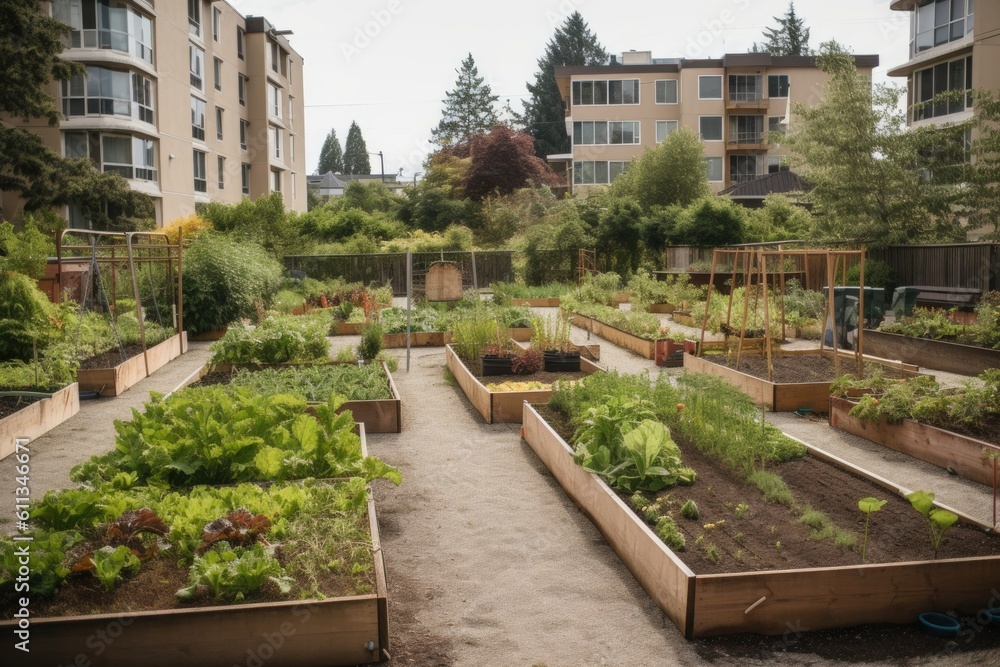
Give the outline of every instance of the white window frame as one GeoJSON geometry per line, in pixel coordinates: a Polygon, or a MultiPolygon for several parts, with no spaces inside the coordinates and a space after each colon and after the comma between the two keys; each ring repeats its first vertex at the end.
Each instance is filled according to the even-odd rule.
{"type": "Polygon", "coordinates": [[[243,28],[237,27],[237,34],[236,44],[237,48],[237,58],[240,60],[245,60],[245,49],[246,33],[243,28]]]}
{"type": "Polygon", "coordinates": [[[225,190],[225,168],[226,158],[223,156],[217,156],[218,182],[218,190],[225,190]]]}
{"type": "Polygon", "coordinates": [[[768,99],[787,99],[790,93],[791,78],[789,74],[767,74],[767,81],[768,99]],[[770,82],[772,77],[779,79],[778,87],[780,92],[780,78],[784,77],[788,80],[786,88],[787,88],[785,96],[780,95],[774,96],[770,95],[770,82]]]}
{"type": "Polygon", "coordinates": [[[698,133],[700,141],[707,143],[722,143],[725,139],[725,126],[724,117],[721,115],[707,114],[709,115],[700,115],[698,123],[698,133]],[[720,122],[720,135],[719,139],[705,139],[702,130],[702,120],[707,118],[718,118],[720,122]]]}
{"type": "Polygon", "coordinates": [[[222,141],[224,137],[224,110],[221,106],[216,106],[215,110],[216,132],[217,140],[222,141]]]}
{"type": "Polygon", "coordinates": [[[189,32],[196,36],[201,37],[202,33],[202,0],[188,0],[188,10],[189,32]],[[191,11],[193,8],[197,16],[192,16],[191,11]]]}
{"type": "Polygon", "coordinates": [[[241,106],[246,107],[247,105],[247,90],[249,79],[241,73],[238,76],[238,101],[241,106]]]}
{"type": "MultiPolygon", "coordinates": [[[[679,104],[680,90],[678,79],[660,79],[655,81],[654,82],[654,103],[657,105],[675,105],[679,104]],[[658,101],[659,95],[658,95],[660,84],[665,84],[673,82],[675,102],[662,102],[658,101]]],[[[666,93],[666,85],[664,85],[664,90],[666,93]]]]}
{"type": "Polygon", "coordinates": [[[205,66],[205,50],[193,43],[189,43],[189,55],[190,85],[194,88],[203,92],[205,91],[205,79],[206,75],[205,66]],[[196,72],[196,64],[199,71],[196,72]],[[194,82],[197,76],[198,82],[194,82]]]}
{"type": "Polygon", "coordinates": [[[249,132],[250,122],[244,119],[240,119],[240,143],[241,149],[246,150],[248,149],[249,132]]]}
{"type": "Polygon", "coordinates": [[[281,193],[283,192],[282,187],[282,171],[278,169],[271,169],[271,191],[281,193]]]}
{"type": "Polygon", "coordinates": [[[243,162],[241,165],[241,193],[245,195],[250,195],[250,174],[251,166],[249,163],[243,162]]]}
{"type": "Polygon", "coordinates": [[[679,130],[679,120],[656,120],[656,133],[655,135],[657,144],[662,143],[671,134],[679,130]],[[661,139],[661,133],[660,128],[663,127],[664,129],[661,139]]]}
{"type": "Polygon", "coordinates": [[[712,75],[698,75],[698,100],[723,100],[725,91],[723,79],[725,78],[720,74],[716,74],[712,75]],[[702,79],[706,79],[709,78],[714,78],[719,80],[719,87],[720,93],[718,97],[702,97],[702,79]]]}
{"type": "Polygon", "coordinates": [[[272,157],[281,161],[283,154],[283,148],[282,144],[283,140],[281,128],[274,126],[270,126],[271,138],[273,145],[272,157]]]}
{"type": "Polygon", "coordinates": [[[220,44],[221,38],[222,11],[214,6],[212,9],[213,14],[212,17],[213,41],[220,44]]]}
{"type": "Polygon", "coordinates": [[[213,68],[215,80],[215,89],[222,92],[222,79],[223,63],[222,59],[215,57],[213,63],[213,68]]]}
{"type": "Polygon", "coordinates": [[[197,193],[207,193],[207,153],[197,149],[193,149],[193,165],[194,191],[197,193]],[[201,178],[199,178],[199,166],[201,173],[201,178]],[[202,189],[199,189],[199,184],[202,184],[202,189]]]}

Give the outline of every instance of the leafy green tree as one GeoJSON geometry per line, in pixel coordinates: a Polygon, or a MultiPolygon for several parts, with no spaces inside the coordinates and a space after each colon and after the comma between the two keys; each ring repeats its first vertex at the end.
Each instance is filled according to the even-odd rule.
{"type": "Polygon", "coordinates": [[[696,134],[686,129],[668,134],[666,139],[655,148],[647,150],[632,162],[626,173],[616,179],[610,187],[612,195],[633,199],[645,213],[655,206],[685,205],[711,192],[705,167],[702,143],[696,134]]]}
{"type": "Polygon", "coordinates": [[[665,249],[671,242],[675,235],[677,227],[683,216],[684,208],[677,204],[667,206],[654,206],[642,220],[642,236],[647,248],[657,256],[661,255],[665,249]]]}
{"type": "Polygon", "coordinates": [[[745,229],[747,210],[726,197],[710,195],[695,202],[685,209],[676,226],[672,239],[675,245],[688,245],[708,247],[719,247],[743,243],[745,239],[745,229]]]}
{"type": "MultiPolygon", "coordinates": [[[[124,179],[115,174],[97,172],[86,159],[67,160],[50,150],[36,134],[0,122],[0,191],[18,192],[24,199],[26,211],[37,211],[69,203],[79,204],[92,225],[99,229],[128,229],[147,228],[153,225],[154,207],[150,197],[132,190],[124,179]]],[[[0,0],[0,97],[0,114],[17,119],[44,119],[51,125],[58,123],[60,116],[53,98],[48,93],[50,83],[84,73],[85,66],[62,58],[63,40],[70,35],[70,27],[51,17],[41,4],[16,0],[0,0]]]]}
{"type": "Polygon", "coordinates": [[[301,217],[286,211],[281,193],[273,193],[268,196],[261,196],[254,200],[245,197],[240,203],[233,205],[215,202],[199,207],[198,213],[212,224],[213,229],[240,243],[253,243],[261,246],[277,260],[287,255],[302,252],[308,245],[308,241],[301,236],[301,217]]]}
{"type": "Polygon", "coordinates": [[[480,75],[471,52],[456,71],[459,75],[453,90],[446,93],[442,117],[437,127],[432,130],[432,141],[444,147],[468,142],[473,136],[486,133],[493,127],[499,124],[499,117],[495,106],[499,99],[480,75]]]}
{"type": "Polygon", "coordinates": [[[814,55],[809,46],[810,30],[805,24],[804,20],[796,14],[794,2],[790,0],[788,9],[783,17],[773,17],[779,26],[765,28],[764,35],[764,42],[760,45],[753,43],[752,52],[766,52],[773,56],[801,56],[814,55]]]}
{"type": "Polygon", "coordinates": [[[746,228],[745,242],[769,242],[806,239],[812,234],[813,222],[812,216],[806,208],[795,204],[787,196],[780,194],[770,194],[765,198],[764,207],[749,212],[746,228]]]}
{"type": "Polygon", "coordinates": [[[833,240],[850,240],[875,247],[918,242],[945,242],[960,238],[962,233],[951,207],[952,191],[927,181],[929,133],[906,131],[906,114],[898,105],[905,90],[880,84],[875,86],[858,72],[853,56],[830,44],[823,44],[817,64],[829,77],[822,100],[814,106],[794,105],[792,130],[781,140],[789,152],[789,162],[813,187],[804,197],[813,204],[818,236],[833,240]]]}
{"type": "Polygon", "coordinates": [[[642,254],[642,211],[636,203],[628,199],[614,199],[609,208],[601,213],[598,228],[597,239],[601,254],[608,256],[615,272],[623,276],[637,271],[642,254]]]}
{"type": "Polygon", "coordinates": [[[534,139],[535,154],[543,159],[548,155],[568,152],[571,143],[565,129],[565,108],[563,98],[556,83],[554,68],[560,66],[600,65],[607,61],[608,55],[579,12],[575,10],[557,30],[546,46],[544,54],[537,62],[538,67],[534,83],[526,83],[531,97],[523,102],[524,110],[517,120],[534,139]]]}
{"type": "Polygon", "coordinates": [[[347,137],[343,154],[343,174],[371,174],[371,167],[368,150],[360,129],[356,122],[352,121],[347,137]]]}
{"type": "Polygon", "coordinates": [[[318,164],[318,171],[320,174],[335,173],[344,173],[344,160],[343,151],[336,133],[335,129],[331,129],[322,146],[318,164]]]}
{"type": "Polygon", "coordinates": [[[24,218],[23,230],[19,233],[15,232],[13,225],[8,222],[0,222],[0,272],[12,271],[26,275],[37,280],[44,276],[48,257],[55,255],[55,245],[51,237],[43,232],[41,227],[30,214],[24,218]]]}

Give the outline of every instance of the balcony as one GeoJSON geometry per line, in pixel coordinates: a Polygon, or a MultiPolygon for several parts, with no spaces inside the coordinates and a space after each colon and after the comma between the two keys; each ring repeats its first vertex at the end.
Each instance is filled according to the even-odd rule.
{"type": "Polygon", "coordinates": [[[769,148],[763,131],[731,131],[728,136],[726,142],[726,151],[765,151],[769,148]]]}
{"type": "Polygon", "coordinates": [[[763,97],[762,93],[758,91],[730,91],[726,101],[726,106],[727,110],[753,110],[768,109],[770,99],[763,97]]]}

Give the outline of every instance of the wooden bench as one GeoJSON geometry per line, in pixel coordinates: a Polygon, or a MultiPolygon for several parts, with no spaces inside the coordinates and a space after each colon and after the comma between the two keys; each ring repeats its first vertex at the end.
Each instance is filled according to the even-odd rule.
{"type": "Polygon", "coordinates": [[[916,300],[918,306],[930,306],[950,308],[957,307],[961,309],[973,309],[982,294],[981,290],[970,288],[965,288],[934,286],[908,286],[912,289],[920,290],[916,300]]]}

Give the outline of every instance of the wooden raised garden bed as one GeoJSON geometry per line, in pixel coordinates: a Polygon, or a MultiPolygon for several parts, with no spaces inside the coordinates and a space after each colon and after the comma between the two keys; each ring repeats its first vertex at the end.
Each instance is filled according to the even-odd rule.
{"type": "MultiPolygon", "coordinates": [[[[756,405],[775,412],[788,412],[806,408],[816,413],[824,413],[829,409],[830,387],[836,378],[812,382],[795,382],[787,383],[773,382],[712,362],[710,357],[699,357],[689,354],[684,354],[684,367],[688,372],[709,374],[721,377],[750,397],[756,405]]],[[[915,367],[865,356],[866,362],[884,363],[895,369],[904,377],[911,377],[918,374],[915,367]]],[[[823,356],[833,360],[833,352],[829,350],[821,352],[814,350],[790,350],[779,353],[783,357],[823,356]]],[[[854,355],[841,351],[841,372],[851,372],[854,367],[854,355]]]]}
{"type": "MultiPolygon", "coordinates": [[[[452,332],[411,332],[411,347],[443,346],[452,342],[452,332]]],[[[398,334],[384,334],[382,338],[384,348],[406,348],[406,333],[398,334]]],[[[336,331],[336,335],[361,335],[364,324],[360,323],[354,323],[338,322],[336,331]]],[[[509,336],[519,342],[526,342],[530,340],[531,334],[531,327],[523,328],[509,328],[509,336]]]]}
{"type": "Polygon", "coordinates": [[[671,314],[675,312],[676,308],[674,304],[666,303],[655,303],[649,305],[646,310],[650,313],[657,314],[671,314]]]}
{"type": "MultiPolygon", "coordinates": [[[[812,630],[878,623],[914,623],[919,613],[934,610],[980,610],[1000,583],[1000,556],[724,574],[694,574],[598,476],[588,472],[574,462],[572,449],[530,405],[524,405],[523,437],[570,497],[599,530],[642,587],[688,639],[743,631],[776,636],[787,632],[791,626],[812,630]]],[[[811,455],[882,486],[892,493],[903,493],[899,487],[810,446],[811,455]]],[[[982,525],[963,516],[962,521],[984,529],[982,525]]]]}
{"type": "MultiPolygon", "coordinates": [[[[268,664],[269,657],[278,657],[277,663],[291,667],[311,667],[315,665],[350,665],[379,663],[389,646],[387,588],[375,504],[370,495],[368,509],[376,583],[375,593],[318,600],[277,602],[65,617],[30,618],[30,665],[90,665],[94,667],[127,667],[135,664],[151,667],[212,667],[235,664],[268,664]]],[[[19,664],[12,640],[4,644],[4,664],[19,664]]],[[[4,635],[12,637],[17,621],[2,621],[0,627],[4,635]]],[[[365,429],[361,427],[362,449],[365,453],[365,429]]]]}
{"type": "Polygon", "coordinates": [[[523,306],[543,308],[556,308],[560,307],[561,301],[561,297],[548,297],[544,298],[513,298],[511,302],[512,306],[523,306]]]}
{"type": "MultiPolygon", "coordinates": [[[[387,381],[392,398],[372,400],[348,400],[337,411],[338,413],[350,410],[355,421],[364,424],[366,433],[400,433],[402,429],[401,407],[402,401],[391,374],[384,362],[379,362],[387,381]]],[[[230,364],[204,364],[181,382],[173,391],[178,391],[201,380],[207,374],[215,371],[228,372],[238,367],[230,364]]],[[[253,369],[289,367],[291,365],[274,365],[272,366],[257,366],[253,369]]]]}
{"type": "MultiPolygon", "coordinates": [[[[470,402],[488,424],[499,423],[521,423],[523,413],[522,404],[526,401],[536,404],[547,403],[552,395],[552,389],[508,392],[492,392],[472,374],[449,344],[446,348],[446,363],[470,402]]],[[[581,356],[580,365],[581,371],[592,374],[604,369],[581,356]]],[[[529,375],[524,379],[530,379],[529,375]]]]}
{"type": "Polygon", "coordinates": [[[79,410],[79,383],[74,383],[54,393],[52,397],[39,400],[0,420],[0,460],[15,452],[17,439],[24,438],[31,440],[37,438],[75,415],[79,410]]]}
{"type": "Polygon", "coordinates": [[[228,327],[225,328],[196,333],[187,332],[188,340],[200,342],[221,340],[228,331],[228,327]]]}
{"type": "Polygon", "coordinates": [[[568,313],[564,311],[564,315],[572,316],[574,325],[588,330],[592,333],[614,344],[634,352],[643,357],[651,360],[655,359],[655,341],[647,340],[628,333],[599,321],[576,313],[568,313]]]}
{"type": "Polygon", "coordinates": [[[182,332],[148,349],[145,354],[141,353],[132,357],[112,368],[106,368],[79,370],[77,375],[80,391],[98,391],[102,397],[116,397],[169,362],[187,351],[187,332],[182,332]]]}
{"type": "Polygon", "coordinates": [[[957,343],[909,336],[872,330],[864,330],[863,341],[865,351],[875,356],[900,360],[906,363],[942,371],[974,376],[990,368],[1000,368],[1000,350],[996,350],[957,343]]]}
{"type": "Polygon", "coordinates": [[[1000,446],[908,419],[898,423],[889,423],[884,416],[877,422],[868,422],[849,415],[850,410],[857,404],[846,399],[830,397],[829,420],[830,425],[880,445],[954,472],[960,476],[985,485],[993,485],[993,465],[985,456],[984,452],[1000,452],[1000,446]]]}

